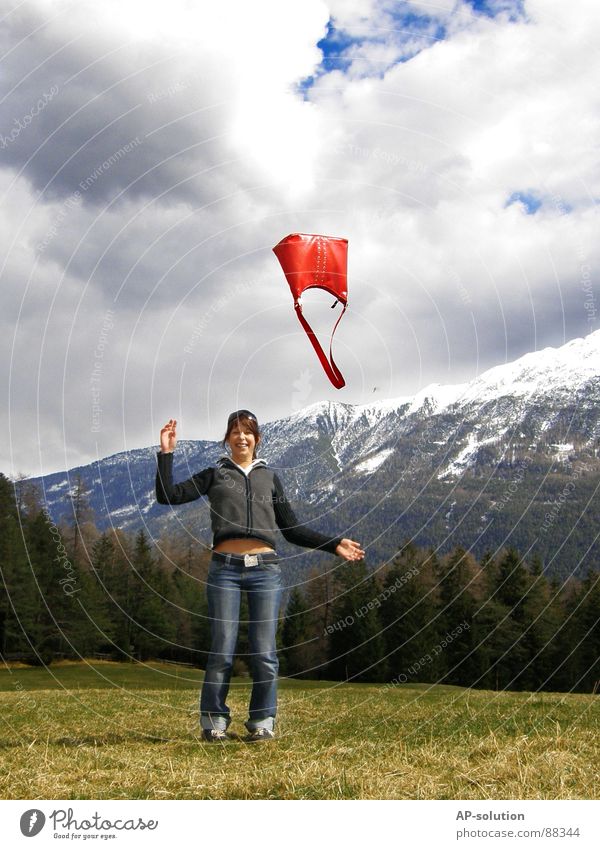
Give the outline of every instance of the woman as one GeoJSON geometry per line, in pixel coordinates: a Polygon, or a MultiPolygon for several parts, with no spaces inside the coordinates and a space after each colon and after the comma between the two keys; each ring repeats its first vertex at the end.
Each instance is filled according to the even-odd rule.
{"type": "Polygon", "coordinates": [[[236,736],[226,733],[232,718],[226,703],[238,631],[241,591],[245,590],[248,596],[250,657],[253,683],[245,742],[257,742],[274,739],[274,723],[276,714],[278,662],[275,641],[282,587],[276,544],[277,527],[288,541],[299,546],[324,550],[348,560],[360,560],[365,553],[357,542],[344,538],[325,536],[298,522],[285,495],[279,478],[255,452],[261,439],[256,416],[248,410],[238,410],[229,416],[223,446],[228,446],[231,456],[222,455],[215,467],[208,467],[180,484],[173,484],[172,473],[173,454],[176,444],[176,420],[171,419],[160,431],[161,451],[157,453],[156,497],[160,504],[183,504],[205,495],[209,497],[213,539],[212,553],[207,582],[208,611],[211,625],[211,647],[200,698],[200,717],[203,739],[209,742],[223,742],[236,736]]]}

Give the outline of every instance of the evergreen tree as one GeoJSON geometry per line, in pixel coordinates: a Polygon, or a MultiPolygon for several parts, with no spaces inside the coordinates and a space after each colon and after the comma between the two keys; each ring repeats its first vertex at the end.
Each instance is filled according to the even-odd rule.
{"type": "Polygon", "coordinates": [[[311,637],[311,625],[306,602],[303,595],[298,587],[294,586],[291,590],[284,617],[281,638],[281,653],[284,663],[285,675],[290,676],[303,677],[307,675],[307,671],[310,661],[309,648],[311,637]]]}
{"type": "Polygon", "coordinates": [[[385,659],[385,646],[375,600],[379,598],[379,589],[375,580],[367,571],[364,561],[357,561],[346,564],[341,571],[336,581],[337,596],[333,604],[330,647],[329,673],[336,679],[358,681],[384,681],[387,673],[387,665],[385,659]]]}
{"type": "Polygon", "coordinates": [[[437,642],[438,626],[436,619],[436,599],[433,572],[435,556],[432,550],[428,553],[417,549],[413,543],[406,543],[394,559],[391,567],[384,572],[379,612],[386,648],[389,678],[400,683],[411,681],[434,681],[438,673],[437,659],[433,657],[429,660],[430,651],[437,642]]]}
{"type": "Polygon", "coordinates": [[[440,621],[438,629],[440,641],[435,648],[444,666],[443,679],[445,683],[470,686],[479,677],[479,666],[476,654],[476,645],[473,641],[473,627],[475,614],[479,605],[475,596],[476,582],[478,578],[478,566],[473,557],[463,548],[458,546],[440,563],[439,576],[440,621]]]}
{"type": "Polygon", "coordinates": [[[136,536],[132,564],[133,577],[131,587],[129,612],[132,620],[130,634],[131,643],[134,648],[134,654],[142,661],[158,655],[165,646],[165,642],[172,639],[174,632],[171,620],[167,613],[168,605],[168,587],[164,577],[156,565],[144,530],[140,529],[136,536]]]}
{"type": "Polygon", "coordinates": [[[191,572],[175,569],[171,576],[173,588],[173,610],[176,628],[175,641],[177,645],[183,647],[176,652],[173,657],[193,664],[201,668],[205,668],[207,656],[210,649],[210,627],[204,582],[197,580],[191,572]]]}
{"type": "Polygon", "coordinates": [[[600,688],[600,572],[591,570],[582,582],[579,599],[580,603],[576,617],[576,623],[575,636],[577,640],[577,661],[576,665],[577,673],[577,678],[573,685],[578,692],[598,692],[600,688]]]}
{"type": "Polygon", "coordinates": [[[166,654],[172,659],[179,659],[205,669],[210,648],[211,638],[206,591],[206,587],[211,556],[210,551],[195,544],[187,537],[182,541],[161,537],[157,544],[157,566],[169,577],[172,603],[171,615],[175,631],[174,646],[166,650],[166,654]]]}
{"type": "Polygon", "coordinates": [[[14,498],[18,514],[24,519],[35,515],[42,510],[43,504],[41,492],[38,485],[34,484],[26,475],[19,475],[11,485],[14,489],[14,498]]]}
{"type": "Polygon", "coordinates": [[[25,602],[28,597],[26,581],[22,576],[27,576],[28,567],[17,510],[14,487],[10,480],[0,473],[0,652],[2,656],[19,651],[30,653],[23,630],[28,625],[27,620],[20,623],[19,610],[21,610],[21,617],[25,615],[25,602]]]}
{"type": "Polygon", "coordinates": [[[29,564],[29,575],[23,577],[27,588],[27,596],[21,596],[19,615],[26,624],[25,629],[36,661],[48,665],[56,655],[75,656],[72,640],[73,634],[82,617],[81,607],[75,599],[81,591],[81,585],[62,541],[64,537],[59,528],[52,524],[45,511],[28,518],[24,524],[25,532],[25,542],[29,564]]]}
{"type": "Polygon", "coordinates": [[[544,575],[541,559],[537,556],[532,559],[530,568],[529,587],[524,600],[523,611],[525,630],[522,641],[525,650],[524,665],[520,675],[516,681],[517,686],[521,689],[533,691],[545,686],[552,675],[556,648],[556,637],[560,624],[559,611],[557,606],[552,604],[552,597],[549,585],[544,575]]]}
{"type": "Polygon", "coordinates": [[[108,652],[119,658],[119,637],[122,633],[123,623],[123,614],[120,609],[125,599],[125,572],[118,556],[114,536],[105,531],[92,546],[91,555],[91,570],[87,609],[98,633],[98,649],[103,652],[108,652]]]}
{"type": "Polygon", "coordinates": [[[491,642],[496,672],[496,682],[499,689],[519,689],[519,680],[531,654],[524,638],[527,619],[526,597],[530,586],[530,578],[517,551],[510,547],[499,560],[493,597],[503,612],[502,620],[494,632],[491,642]]]}
{"type": "Polygon", "coordinates": [[[307,625],[309,640],[306,646],[306,674],[308,678],[320,680],[327,677],[328,673],[327,668],[330,646],[329,628],[332,624],[332,614],[334,594],[334,571],[329,569],[322,571],[313,568],[310,572],[306,585],[307,625]]]}
{"type": "Polygon", "coordinates": [[[69,509],[66,515],[66,524],[70,529],[70,534],[66,537],[71,559],[77,569],[86,565],[90,558],[89,552],[98,534],[94,522],[94,512],[89,503],[90,492],[80,473],[78,473],[75,479],[74,487],[66,496],[69,503],[69,509]]]}

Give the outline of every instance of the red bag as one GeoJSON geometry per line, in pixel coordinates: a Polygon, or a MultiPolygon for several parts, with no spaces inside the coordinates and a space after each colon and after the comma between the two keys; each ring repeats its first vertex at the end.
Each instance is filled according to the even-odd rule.
{"type": "Polygon", "coordinates": [[[293,295],[296,313],[316,352],[327,375],[334,386],[339,389],[345,385],[344,378],[332,358],[332,340],[337,326],[347,307],[347,259],[348,239],[333,237],[319,235],[294,233],[281,240],[273,249],[281,265],[293,295]],[[315,335],[302,313],[301,294],[308,288],[321,288],[337,298],[332,308],[336,306],[338,301],[344,306],[331,333],[329,361],[315,335]]]}

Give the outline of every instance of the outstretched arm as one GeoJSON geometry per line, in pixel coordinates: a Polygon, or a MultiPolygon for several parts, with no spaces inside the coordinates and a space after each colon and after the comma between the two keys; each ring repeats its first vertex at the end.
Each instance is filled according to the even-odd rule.
{"type": "Polygon", "coordinates": [[[357,542],[344,538],[337,537],[331,538],[320,533],[299,522],[285,494],[280,479],[274,474],[274,507],[277,524],[286,540],[293,544],[308,548],[324,550],[348,560],[361,560],[365,553],[357,542]]]}

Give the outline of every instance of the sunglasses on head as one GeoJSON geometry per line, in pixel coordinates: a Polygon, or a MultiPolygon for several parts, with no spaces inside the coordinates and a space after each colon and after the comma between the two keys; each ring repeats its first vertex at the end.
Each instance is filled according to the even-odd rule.
{"type": "Polygon", "coordinates": [[[242,417],[252,420],[258,424],[256,416],[251,412],[247,410],[242,409],[237,411],[230,414],[228,418],[228,425],[233,421],[242,417]]]}

